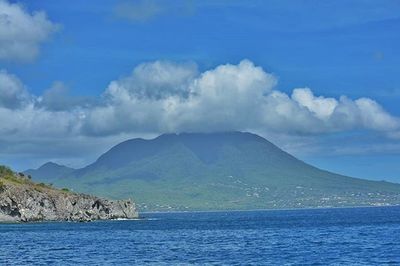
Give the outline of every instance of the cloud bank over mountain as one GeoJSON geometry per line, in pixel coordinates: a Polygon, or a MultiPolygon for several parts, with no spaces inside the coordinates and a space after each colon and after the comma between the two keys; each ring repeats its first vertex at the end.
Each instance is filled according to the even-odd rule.
{"type": "MultiPolygon", "coordinates": [[[[369,98],[352,99],[345,96],[335,98],[318,95],[309,87],[294,88],[290,93],[277,90],[278,78],[246,58],[237,64],[222,64],[202,71],[197,64],[192,62],[155,61],[142,63],[136,66],[129,75],[111,81],[101,94],[90,98],[77,95],[71,95],[67,86],[62,81],[55,81],[52,86],[39,95],[35,95],[19,77],[3,67],[0,68],[0,157],[21,156],[47,159],[59,156],[75,158],[80,154],[103,152],[105,148],[129,137],[152,136],[167,132],[208,132],[238,130],[255,132],[268,137],[278,136],[289,149],[299,149],[299,145],[305,145],[317,150],[314,136],[328,136],[333,133],[363,132],[379,136],[381,142],[400,138],[400,118],[387,112],[379,103],[369,98]],[[309,142],[312,136],[313,144],[309,142]]],[[[25,63],[33,60],[38,56],[41,46],[61,27],[49,19],[44,11],[29,11],[23,5],[0,0],[0,62],[25,63]]],[[[177,15],[177,10],[169,10],[158,1],[149,2],[139,1],[120,1],[114,10],[115,16],[135,22],[143,22],[168,12],[177,15]]],[[[186,7],[186,11],[192,9],[182,2],[179,6],[186,7]]]]}
{"type": "Polygon", "coordinates": [[[291,95],[275,89],[278,81],[275,75],[267,72],[247,59],[237,64],[225,64],[199,73],[196,64],[158,61],[144,63],[135,67],[130,75],[111,82],[100,97],[91,102],[69,96],[66,88],[58,84],[40,96],[30,94],[25,85],[14,75],[3,69],[0,73],[0,118],[3,122],[0,127],[1,139],[18,138],[59,138],[63,136],[79,136],[92,137],[117,135],[123,133],[150,133],[208,131],[251,130],[259,132],[271,132],[292,135],[309,135],[356,130],[366,130],[379,132],[387,136],[394,136],[398,133],[400,126],[399,118],[390,114],[374,100],[369,98],[351,99],[343,95],[338,99],[315,95],[310,88],[294,88],[291,95]]]}

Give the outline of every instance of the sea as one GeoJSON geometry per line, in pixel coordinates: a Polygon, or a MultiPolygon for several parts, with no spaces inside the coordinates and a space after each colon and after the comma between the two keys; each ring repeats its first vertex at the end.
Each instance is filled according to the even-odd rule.
{"type": "Polygon", "coordinates": [[[160,213],[143,213],[140,220],[102,221],[86,223],[58,222],[48,223],[0,224],[0,265],[400,265],[400,207],[371,207],[369,208],[344,208],[289,210],[160,213]]]}

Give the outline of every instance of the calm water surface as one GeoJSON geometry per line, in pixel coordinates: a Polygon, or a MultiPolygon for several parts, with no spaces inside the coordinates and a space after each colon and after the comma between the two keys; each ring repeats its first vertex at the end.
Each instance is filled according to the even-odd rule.
{"type": "Polygon", "coordinates": [[[43,265],[133,265],[186,264],[271,265],[400,265],[400,207],[383,207],[378,208],[327,209],[309,210],[230,212],[176,213],[143,214],[145,219],[134,221],[115,221],[84,223],[0,224],[0,265],[24,265],[28,264],[43,265]]]}

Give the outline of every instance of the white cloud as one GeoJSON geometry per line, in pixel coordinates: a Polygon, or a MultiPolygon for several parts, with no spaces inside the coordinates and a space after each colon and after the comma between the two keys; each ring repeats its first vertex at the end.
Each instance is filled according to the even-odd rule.
{"type": "Polygon", "coordinates": [[[263,71],[261,67],[256,67],[253,63],[247,60],[243,60],[237,65],[228,64],[219,66],[214,69],[204,72],[190,84],[191,95],[186,101],[174,101],[174,108],[170,108],[176,128],[181,131],[191,130],[192,131],[206,131],[242,129],[256,126],[260,118],[265,94],[269,93],[275,85],[277,81],[274,76],[263,71]]]}
{"type": "Polygon", "coordinates": [[[4,70],[0,70],[0,107],[8,108],[12,109],[17,108],[29,101],[30,101],[30,96],[22,82],[14,75],[10,74],[4,70]]]}
{"type": "MultiPolygon", "coordinates": [[[[160,132],[181,131],[196,131],[233,130],[255,125],[260,114],[258,105],[262,105],[263,94],[268,93],[276,83],[276,79],[249,61],[245,60],[236,65],[222,65],[196,76],[194,71],[183,71],[181,66],[171,68],[171,64],[161,64],[157,62],[146,64],[146,68],[152,69],[156,66],[158,72],[164,75],[150,74],[154,71],[143,71],[143,65],[139,65],[133,72],[132,76],[119,81],[111,82],[105,94],[107,101],[103,106],[99,106],[90,111],[87,118],[86,131],[92,134],[107,134],[119,132],[140,131],[160,132]],[[127,84],[128,81],[139,81],[132,84],[127,84]],[[152,75],[158,78],[151,80],[152,75]],[[174,76],[173,69],[177,70],[174,76]],[[161,71],[159,67],[166,68],[161,71]]],[[[196,69],[190,65],[188,69],[196,69]]]]}
{"type": "Polygon", "coordinates": [[[29,93],[25,86],[16,76],[9,73],[4,70],[0,70],[0,140],[16,140],[37,139],[58,138],[73,134],[79,134],[80,120],[84,115],[81,108],[77,108],[69,111],[50,111],[43,107],[41,103],[42,97],[37,97],[29,93]]]}
{"type": "Polygon", "coordinates": [[[53,111],[63,111],[72,110],[76,108],[90,107],[95,102],[92,98],[80,96],[75,96],[71,95],[68,87],[64,83],[57,81],[53,83],[52,87],[45,91],[42,96],[38,97],[36,103],[37,107],[42,107],[48,110],[53,111]]]}
{"type": "Polygon", "coordinates": [[[278,91],[274,91],[264,97],[261,108],[263,112],[260,123],[264,126],[259,128],[264,131],[283,132],[297,135],[298,134],[314,134],[323,132],[328,130],[324,121],[318,118],[310,111],[306,108],[300,105],[285,93],[278,91]]]}
{"type": "Polygon", "coordinates": [[[51,34],[57,30],[58,26],[48,20],[46,14],[43,12],[33,12],[32,15],[19,4],[10,3],[5,0],[0,0],[0,60],[29,61],[33,59],[38,55],[40,44],[47,40],[51,34]]]}
{"type": "Polygon", "coordinates": [[[290,94],[276,90],[277,79],[273,74],[268,73],[248,60],[244,60],[238,64],[227,64],[218,66],[213,69],[199,73],[195,64],[182,64],[158,61],[138,65],[129,76],[111,82],[102,95],[95,101],[82,101],[69,95],[64,85],[57,83],[41,96],[30,95],[20,80],[5,71],[0,71],[0,142],[15,143],[21,140],[37,143],[70,139],[107,139],[133,135],[156,134],[167,132],[240,130],[257,132],[263,135],[286,136],[291,139],[337,132],[370,131],[392,138],[398,138],[400,130],[400,119],[390,114],[374,100],[367,98],[352,100],[345,96],[332,98],[315,95],[310,88],[297,88],[290,94]]]}
{"type": "Polygon", "coordinates": [[[338,104],[337,100],[333,98],[326,98],[321,96],[315,97],[311,89],[307,88],[299,89],[294,89],[292,95],[292,99],[300,105],[305,107],[317,117],[322,120],[330,117],[334,111],[338,104]]]}
{"type": "Polygon", "coordinates": [[[367,98],[352,100],[344,96],[338,99],[317,96],[308,88],[296,88],[290,96],[274,89],[277,82],[276,78],[248,60],[244,60],[237,65],[225,64],[199,74],[194,66],[162,62],[144,63],[134,69],[131,76],[111,82],[105,93],[106,102],[88,111],[84,125],[85,134],[103,135],[114,134],[121,132],[156,132],[193,131],[250,130],[269,132],[279,132],[297,135],[317,134],[358,129],[381,131],[389,134],[399,129],[400,125],[399,118],[390,115],[376,102],[367,98]]]}
{"type": "Polygon", "coordinates": [[[360,111],[360,115],[363,125],[367,128],[375,130],[391,131],[394,130],[399,129],[399,122],[400,124],[399,118],[392,116],[388,113],[375,101],[371,99],[367,98],[361,98],[354,101],[360,111]]]}
{"type": "Polygon", "coordinates": [[[394,135],[398,132],[400,123],[398,118],[391,115],[372,99],[364,98],[353,100],[343,96],[338,99],[315,96],[310,88],[296,88],[290,96],[274,89],[277,82],[276,78],[248,60],[244,60],[237,65],[225,64],[199,74],[194,64],[181,64],[159,61],[141,64],[135,68],[130,76],[111,82],[103,96],[103,100],[89,105],[67,95],[67,90],[63,84],[57,83],[40,98],[29,94],[20,80],[4,71],[0,72],[1,109],[4,118],[13,117],[2,132],[24,131],[41,135],[43,128],[48,132],[83,135],[110,135],[135,132],[158,133],[176,131],[212,131],[235,130],[254,130],[268,132],[279,132],[295,135],[302,135],[344,131],[356,129],[365,129],[379,131],[394,135]]]}
{"type": "Polygon", "coordinates": [[[1,140],[16,140],[39,139],[46,139],[50,138],[57,139],[72,135],[79,135],[80,119],[80,115],[78,111],[68,112],[50,112],[40,108],[36,108],[32,103],[20,109],[14,110],[4,108],[0,108],[0,121],[2,121],[0,128],[1,140]]]}
{"type": "Polygon", "coordinates": [[[149,63],[144,63],[137,66],[132,72],[130,76],[111,82],[106,93],[113,97],[122,91],[126,92],[137,98],[151,98],[155,99],[164,98],[174,95],[178,95],[186,98],[188,94],[188,85],[198,74],[196,63],[184,63],[180,64],[166,61],[156,61],[149,63]]]}

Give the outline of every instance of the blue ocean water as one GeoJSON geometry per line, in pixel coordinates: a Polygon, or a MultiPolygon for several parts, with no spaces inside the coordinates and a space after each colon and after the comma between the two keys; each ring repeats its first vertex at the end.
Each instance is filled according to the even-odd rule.
{"type": "Polygon", "coordinates": [[[44,265],[157,265],[162,264],[183,265],[187,264],[269,265],[400,265],[400,207],[378,207],[376,208],[356,208],[270,211],[216,212],[180,213],[163,213],[143,214],[144,219],[132,221],[104,221],[88,223],[45,223],[23,224],[0,224],[0,265],[23,265],[27,264],[44,265]]]}

